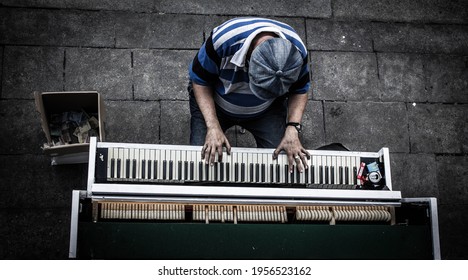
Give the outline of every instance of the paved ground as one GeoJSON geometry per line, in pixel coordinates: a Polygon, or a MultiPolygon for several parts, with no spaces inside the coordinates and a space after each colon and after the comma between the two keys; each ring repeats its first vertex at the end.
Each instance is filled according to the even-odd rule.
{"type": "MultiPolygon", "coordinates": [[[[71,190],[85,188],[87,165],[51,166],[39,147],[45,140],[34,104],[32,91],[61,91],[96,90],[103,95],[107,112],[106,132],[108,141],[152,143],[187,144],[189,132],[188,99],[186,93],[187,65],[213,27],[231,17],[251,15],[276,18],[292,25],[304,40],[310,53],[313,87],[304,120],[307,129],[302,142],[310,149],[332,142],[341,142],[353,150],[376,151],[383,146],[390,147],[394,184],[407,197],[434,196],[438,198],[442,257],[446,259],[466,259],[468,246],[466,231],[468,204],[468,43],[468,5],[466,1],[413,0],[383,1],[360,0],[260,1],[220,0],[196,1],[118,1],[0,0],[0,132],[0,258],[15,259],[67,259],[68,247],[71,190]]],[[[231,143],[241,146],[253,146],[253,140],[249,134],[242,135],[232,128],[228,133],[231,143]]]]}

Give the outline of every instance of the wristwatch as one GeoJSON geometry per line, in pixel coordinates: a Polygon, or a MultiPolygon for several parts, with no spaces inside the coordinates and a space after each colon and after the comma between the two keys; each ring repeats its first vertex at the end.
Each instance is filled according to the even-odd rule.
{"type": "Polygon", "coordinates": [[[293,122],[289,122],[285,125],[288,126],[294,126],[298,132],[299,133],[301,133],[303,129],[303,125],[301,123],[293,122]]]}

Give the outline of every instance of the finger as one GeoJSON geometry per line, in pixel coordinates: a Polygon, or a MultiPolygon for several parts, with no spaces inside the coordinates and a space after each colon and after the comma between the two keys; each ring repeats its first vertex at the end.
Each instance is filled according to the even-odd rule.
{"type": "Polygon", "coordinates": [[[215,147],[211,147],[211,150],[209,156],[209,164],[212,165],[214,164],[217,151],[217,148],[215,147]]]}
{"type": "Polygon", "coordinates": [[[231,153],[231,146],[228,140],[226,139],[225,145],[226,147],[227,154],[230,155],[231,153]]]}
{"type": "Polygon", "coordinates": [[[302,172],[300,173],[304,172],[304,166],[302,162],[302,157],[304,156],[300,155],[296,155],[294,158],[294,161],[296,165],[297,171],[302,172]]]}
{"type": "Polygon", "coordinates": [[[223,148],[224,147],[220,146],[218,148],[217,146],[216,152],[218,155],[218,162],[222,162],[223,154],[223,148]]]}
{"type": "Polygon", "coordinates": [[[292,154],[288,154],[289,171],[291,173],[293,173],[294,166],[295,164],[294,165],[295,161],[294,156],[292,154]]]}
{"type": "Polygon", "coordinates": [[[311,156],[310,153],[305,149],[303,148],[302,147],[301,152],[307,156],[307,160],[308,158],[310,161],[311,156]]]}
{"type": "Polygon", "coordinates": [[[300,156],[300,161],[304,168],[305,169],[309,168],[308,167],[308,163],[307,156],[305,154],[301,153],[300,156]]]}
{"type": "Polygon", "coordinates": [[[203,156],[202,156],[205,161],[206,164],[210,163],[209,162],[209,160],[211,149],[209,146],[207,146],[204,151],[203,156]]]}
{"type": "Polygon", "coordinates": [[[281,151],[282,149],[283,151],[283,147],[281,145],[277,147],[273,152],[273,159],[275,160],[277,159],[279,154],[281,151]]]}
{"type": "Polygon", "coordinates": [[[202,161],[205,157],[205,155],[206,145],[204,145],[201,150],[201,155],[202,161]]]}

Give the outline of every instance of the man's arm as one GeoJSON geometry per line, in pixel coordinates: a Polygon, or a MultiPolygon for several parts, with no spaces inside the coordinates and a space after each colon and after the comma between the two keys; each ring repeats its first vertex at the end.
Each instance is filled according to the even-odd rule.
{"type": "Polygon", "coordinates": [[[212,88],[208,86],[204,86],[193,83],[193,89],[195,98],[205,120],[207,131],[204,145],[201,152],[202,158],[206,160],[208,164],[213,164],[215,162],[216,154],[218,154],[218,160],[222,161],[223,146],[226,146],[227,152],[230,155],[231,146],[220,125],[217,117],[215,105],[213,97],[214,92],[212,88]]]}
{"type": "MultiPolygon", "coordinates": [[[[299,137],[299,133],[295,127],[291,126],[287,126],[282,140],[274,152],[273,156],[274,160],[283,149],[286,153],[288,158],[289,170],[291,173],[294,167],[294,163],[296,163],[297,167],[300,172],[303,172],[304,168],[307,168],[307,158],[310,158],[310,154],[303,147],[300,141],[299,137]]],[[[291,94],[288,99],[288,117],[287,122],[294,122],[301,123],[303,114],[307,103],[308,95],[306,94],[291,94]]]]}

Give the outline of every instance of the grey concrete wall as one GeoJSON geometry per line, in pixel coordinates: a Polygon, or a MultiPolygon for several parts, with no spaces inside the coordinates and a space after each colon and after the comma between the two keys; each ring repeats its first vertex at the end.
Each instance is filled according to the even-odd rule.
{"type": "MultiPolygon", "coordinates": [[[[340,142],[355,151],[376,151],[384,146],[390,147],[394,185],[406,197],[434,196],[438,198],[442,257],[448,259],[468,259],[464,211],[468,209],[468,7],[467,1],[415,0],[348,1],[344,0],[280,1],[247,1],[230,0],[196,1],[118,1],[0,0],[0,199],[0,258],[62,259],[67,258],[71,189],[85,189],[87,165],[50,166],[40,147],[45,140],[33,99],[32,91],[57,91],[96,90],[103,95],[107,112],[106,130],[109,141],[151,143],[187,144],[189,135],[189,114],[186,90],[188,64],[213,27],[227,19],[237,16],[262,16],[282,20],[292,25],[302,37],[310,53],[312,89],[304,118],[306,130],[303,136],[303,145],[310,149],[332,142],[340,142]]],[[[226,133],[233,144],[239,146],[254,146],[251,134],[240,134],[234,127],[226,133]]]]}

